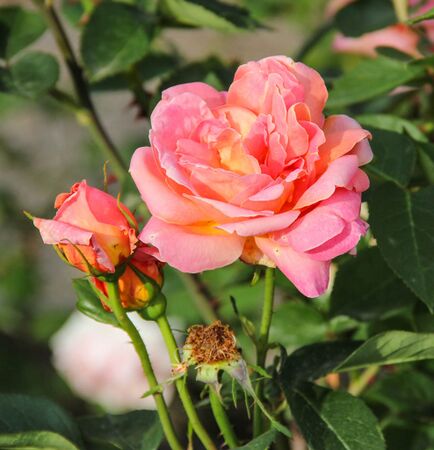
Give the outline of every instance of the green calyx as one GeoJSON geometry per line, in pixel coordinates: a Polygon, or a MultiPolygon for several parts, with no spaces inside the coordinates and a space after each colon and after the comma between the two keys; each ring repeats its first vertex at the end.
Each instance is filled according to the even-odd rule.
{"type": "Polygon", "coordinates": [[[149,320],[156,321],[161,317],[165,315],[166,311],[167,301],[165,296],[160,292],[158,292],[157,295],[152,298],[146,306],[142,309],[137,311],[145,320],[149,320]]]}

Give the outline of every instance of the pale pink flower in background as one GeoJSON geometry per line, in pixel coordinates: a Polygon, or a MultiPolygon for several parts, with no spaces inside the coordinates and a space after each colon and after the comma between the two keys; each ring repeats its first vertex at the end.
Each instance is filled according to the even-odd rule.
{"type": "MultiPolygon", "coordinates": [[[[54,366],[74,392],[80,397],[89,402],[95,403],[101,406],[108,412],[114,413],[139,409],[155,409],[155,404],[152,397],[140,398],[149,388],[140,361],[128,336],[124,331],[113,326],[97,322],[78,312],[74,312],[63,326],[52,338],[50,344],[52,349],[54,366]]],[[[171,375],[171,366],[165,345],[157,325],[153,322],[145,321],[135,313],[128,313],[130,318],[138,329],[148,349],[158,382],[166,381],[171,375]]],[[[164,396],[169,403],[172,399],[174,394],[173,385],[167,385],[164,390],[164,396]]]]}
{"type": "Polygon", "coordinates": [[[150,147],[137,149],[132,159],[130,169],[133,178],[152,215],[139,238],[154,247],[154,257],[184,272],[199,272],[225,266],[240,258],[246,262],[278,267],[305,296],[314,297],[324,293],[328,285],[330,261],[337,256],[353,250],[366,230],[366,224],[359,217],[361,193],[369,187],[368,177],[359,167],[369,162],[373,156],[368,142],[369,132],[362,129],[356,121],[345,115],[322,116],[328,94],[323,78],[314,70],[283,55],[250,62],[239,67],[227,93],[217,91],[205,83],[192,83],[175,86],[165,90],[151,117],[150,147]]]}
{"type": "Polygon", "coordinates": [[[333,44],[333,49],[337,52],[343,53],[358,54],[370,57],[374,57],[378,56],[377,48],[382,47],[393,48],[401,52],[414,57],[420,57],[422,56],[417,47],[420,39],[419,35],[408,26],[402,24],[398,24],[389,27],[364,34],[359,37],[347,37],[339,33],[334,39],[333,44]]]}
{"type": "MultiPolygon", "coordinates": [[[[418,47],[422,38],[419,33],[409,26],[397,23],[397,24],[366,33],[358,37],[348,37],[339,32],[335,37],[333,41],[332,48],[339,53],[360,54],[371,58],[378,56],[377,48],[384,47],[392,48],[416,58],[419,58],[423,56],[418,47]]],[[[409,7],[414,7],[411,16],[417,16],[425,13],[434,7],[434,0],[409,0],[409,7]]],[[[341,9],[355,0],[333,0],[328,3],[325,13],[327,18],[332,17],[341,9]]],[[[434,20],[426,20],[416,26],[425,31],[428,40],[431,44],[431,51],[434,45],[434,20]]]]}

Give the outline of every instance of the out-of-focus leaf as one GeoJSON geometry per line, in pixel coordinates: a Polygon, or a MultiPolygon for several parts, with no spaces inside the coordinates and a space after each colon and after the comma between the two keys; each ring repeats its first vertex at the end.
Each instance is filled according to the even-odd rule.
{"type": "Polygon", "coordinates": [[[76,292],[77,298],[77,303],[76,305],[78,310],[89,317],[99,322],[108,324],[119,327],[119,323],[113,313],[106,311],[103,307],[100,300],[90,285],[90,281],[86,279],[75,279],[73,282],[73,286],[76,292]]]}
{"type": "Polygon", "coordinates": [[[120,415],[109,415],[84,417],[79,420],[79,425],[86,444],[91,445],[100,445],[102,449],[107,447],[122,450],[154,450],[158,449],[163,437],[162,429],[156,411],[134,411],[120,415]]]}
{"type": "Polygon", "coordinates": [[[27,432],[0,434],[0,448],[4,450],[79,450],[78,447],[63,437],[59,434],[48,431],[25,431],[27,432]]]}
{"type": "Polygon", "coordinates": [[[409,183],[414,167],[417,155],[414,141],[405,135],[391,131],[369,128],[373,137],[371,142],[374,158],[368,167],[370,173],[388,181],[393,181],[401,186],[405,186],[409,183]]]}
{"type": "Polygon", "coordinates": [[[380,250],[386,261],[395,272],[426,305],[432,310],[434,309],[434,242],[432,238],[434,234],[434,187],[432,186],[422,189],[414,193],[409,192],[392,183],[386,183],[373,191],[369,197],[370,222],[380,250]]]}
{"type": "Polygon", "coordinates": [[[423,67],[409,64],[384,57],[379,57],[374,59],[364,61],[334,81],[333,88],[330,92],[327,104],[327,108],[338,108],[361,102],[387,93],[395,88],[411,81],[423,75],[424,71],[423,67]]]}
{"type": "Polygon", "coordinates": [[[329,373],[334,371],[336,367],[358,348],[360,347],[362,341],[336,341],[334,342],[324,342],[308,345],[300,348],[288,356],[282,368],[280,376],[281,382],[287,386],[295,386],[306,381],[313,381],[324,376],[329,373]]]}
{"type": "Polygon", "coordinates": [[[72,26],[76,26],[79,24],[80,20],[85,12],[84,8],[80,0],[62,0],[61,6],[61,10],[63,15],[68,21],[72,26]]]}
{"type": "Polygon", "coordinates": [[[135,63],[142,59],[149,49],[150,40],[146,29],[150,26],[144,13],[139,9],[129,5],[108,1],[100,4],[96,7],[84,29],[82,36],[80,49],[84,64],[93,82],[115,74],[126,71],[135,63]]]}
{"type": "Polygon", "coordinates": [[[345,392],[339,391],[333,391],[309,383],[305,383],[294,388],[288,388],[283,380],[283,388],[295,419],[310,448],[314,450],[385,450],[385,443],[377,419],[363,401],[345,392]]]}
{"type": "Polygon", "coordinates": [[[60,407],[48,400],[43,398],[14,394],[0,394],[0,434],[4,434],[17,433],[31,431],[50,431],[59,434],[70,441],[75,443],[81,445],[81,439],[79,431],[75,424],[71,419],[60,407]]]}
{"type": "Polygon", "coordinates": [[[388,449],[399,450],[434,450],[434,426],[429,425],[405,422],[401,420],[395,420],[385,428],[384,433],[388,449]]]}
{"type": "Polygon", "coordinates": [[[238,447],[234,450],[263,450],[268,448],[273,443],[277,435],[277,431],[274,429],[272,429],[259,436],[241,447],[238,447]]]}
{"type": "Polygon", "coordinates": [[[428,138],[424,134],[417,126],[410,121],[393,115],[385,114],[366,114],[355,117],[363,126],[370,128],[387,130],[399,133],[405,133],[414,140],[420,142],[428,142],[428,138]]]}
{"type": "Polygon", "coordinates": [[[234,31],[240,28],[252,28],[258,24],[251,18],[247,10],[238,6],[224,3],[216,0],[162,0],[161,5],[162,10],[166,15],[180,24],[189,26],[214,28],[223,31],[234,31]]]}
{"type": "Polygon", "coordinates": [[[8,6],[0,8],[0,58],[6,59],[10,59],[21,50],[29,45],[41,36],[46,29],[45,23],[42,17],[36,12],[32,11],[28,11],[17,6],[8,6]]]}
{"type": "Polygon", "coordinates": [[[434,405],[434,382],[433,378],[421,372],[414,370],[402,370],[400,372],[389,374],[375,382],[364,395],[367,401],[379,403],[386,405],[389,409],[398,414],[407,413],[418,413],[422,414],[429,411],[434,405]]]}
{"type": "Polygon", "coordinates": [[[346,315],[356,319],[368,321],[393,315],[405,308],[410,308],[418,299],[393,272],[385,262],[377,247],[363,250],[357,257],[340,265],[334,284],[330,302],[330,316],[346,315]]]}
{"type": "Polygon", "coordinates": [[[337,27],[345,36],[356,37],[369,32],[387,27],[392,24],[396,23],[396,15],[392,3],[387,0],[364,0],[351,3],[338,11],[335,17],[335,23],[337,27]]]}
{"type": "Polygon", "coordinates": [[[270,340],[281,344],[288,347],[304,345],[318,341],[323,340],[327,331],[327,323],[325,319],[313,306],[299,302],[289,302],[281,305],[274,311],[270,332],[270,340]]]}
{"type": "Polygon", "coordinates": [[[59,66],[56,60],[52,55],[40,52],[29,52],[21,57],[7,70],[0,72],[0,88],[10,93],[32,98],[37,98],[45,94],[56,85],[59,75],[59,66]]]}

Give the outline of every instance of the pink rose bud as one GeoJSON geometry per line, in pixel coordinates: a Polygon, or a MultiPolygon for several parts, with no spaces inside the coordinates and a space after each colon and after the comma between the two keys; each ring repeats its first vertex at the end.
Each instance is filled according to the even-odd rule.
{"type": "Polygon", "coordinates": [[[73,185],[70,192],[59,194],[55,201],[55,207],[58,211],[52,220],[37,218],[33,219],[34,224],[39,230],[45,244],[55,245],[60,252],[70,264],[87,273],[113,273],[118,265],[124,262],[131,254],[136,246],[137,240],[136,234],[137,224],[135,218],[127,208],[110,195],[98,189],[91,187],[84,180],[73,185]]]}
{"type": "MultiPolygon", "coordinates": [[[[143,309],[152,298],[154,292],[149,289],[147,284],[143,282],[148,278],[154,281],[157,285],[161,287],[163,280],[161,269],[163,264],[152,256],[147,253],[145,246],[141,246],[136,250],[126,266],[125,270],[119,278],[118,281],[119,292],[122,305],[125,309],[132,310],[143,309]]],[[[97,278],[92,277],[91,282],[101,291],[103,295],[107,296],[107,288],[105,282],[97,278]]],[[[104,309],[110,310],[110,308],[103,302],[104,309]]]]}
{"type": "Polygon", "coordinates": [[[151,117],[150,147],[137,149],[131,161],[130,171],[143,199],[153,215],[139,237],[145,243],[153,245],[156,258],[184,272],[194,273],[225,266],[240,258],[249,262],[278,267],[306,296],[314,297],[324,293],[328,284],[331,259],[354,249],[368,225],[360,219],[361,193],[369,187],[369,178],[359,167],[371,161],[372,153],[368,141],[370,133],[347,115],[334,115],[324,118],[323,111],[328,94],[324,81],[315,70],[284,56],[277,56],[250,62],[239,67],[227,93],[217,91],[205,83],[191,83],[175,86],[165,90],[151,117]]]}

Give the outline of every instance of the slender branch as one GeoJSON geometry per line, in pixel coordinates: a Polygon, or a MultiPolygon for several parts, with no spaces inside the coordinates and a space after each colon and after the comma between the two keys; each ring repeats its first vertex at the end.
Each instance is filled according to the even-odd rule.
{"type": "MultiPolygon", "coordinates": [[[[257,343],[257,365],[261,367],[265,367],[266,356],[268,348],[268,340],[273,311],[274,293],[275,271],[273,268],[267,268],[265,274],[265,283],[264,300],[258,340],[257,343]]],[[[255,403],[253,420],[254,437],[256,437],[263,432],[263,415],[257,403],[255,403]]],[[[263,398],[263,380],[259,379],[256,384],[256,395],[262,402],[263,398]]]]}
{"type": "Polygon", "coordinates": [[[220,318],[212,305],[215,301],[212,294],[197,274],[186,274],[181,272],[177,272],[178,276],[180,277],[190,294],[204,320],[208,323],[211,323],[220,318]]]}
{"type": "MultiPolygon", "coordinates": [[[[175,381],[179,396],[194,431],[202,443],[206,450],[217,450],[212,440],[203,426],[198,416],[191,397],[184,380],[180,379],[175,381]]],[[[157,319],[156,321],[160,329],[166,344],[172,364],[176,365],[180,363],[180,358],[175,338],[171,329],[166,315],[164,314],[157,319]]]]}
{"type": "MultiPolygon", "coordinates": [[[[150,388],[157,389],[159,384],[155,376],[146,347],[139,333],[127,315],[121,304],[118,287],[116,282],[107,283],[110,304],[119,323],[129,336],[139,357],[150,388]]],[[[162,427],[167,440],[172,450],[182,450],[183,448],[177,437],[164,399],[162,393],[157,390],[153,395],[156,405],[162,427]]]]}
{"type": "Polygon", "coordinates": [[[212,410],[213,414],[226,443],[230,449],[238,447],[238,441],[228,417],[225,410],[221,400],[218,396],[216,392],[211,388],[209,390],[209,397],[212,410]]]}
{"type": "Polygon", "coordinates": [[[127,172],[127,168],[118,151],[103,127],[95,108],[90,95],[88,86],[84,76],[83,71],[76,58],[74,52],[64,29],[51,0],[32,0],[42,12],[52,32],[59,50],[64,58],[73,83],[75,92],[80,105],[84,110],[88,119],[80,122],[87,126],[93,137],[112,164],[114,170],[116,174],[120,179],[124,178],[127,172]]]}
{"type": "Polygon", "coordinates": [[[407,21],[408,17],[408,0],[392,0],[395,11],[395,13],[399,22],[403,22],[407,21]]]}
{"type": "Polygon", "coordinates": [[[349,384],[348,392],[352,395],[357,396],[361,394],[366,388],[371,381],[374,376],[379,372],[380,366],[371,366],[364,370],[359,377],[349,384]]]}

